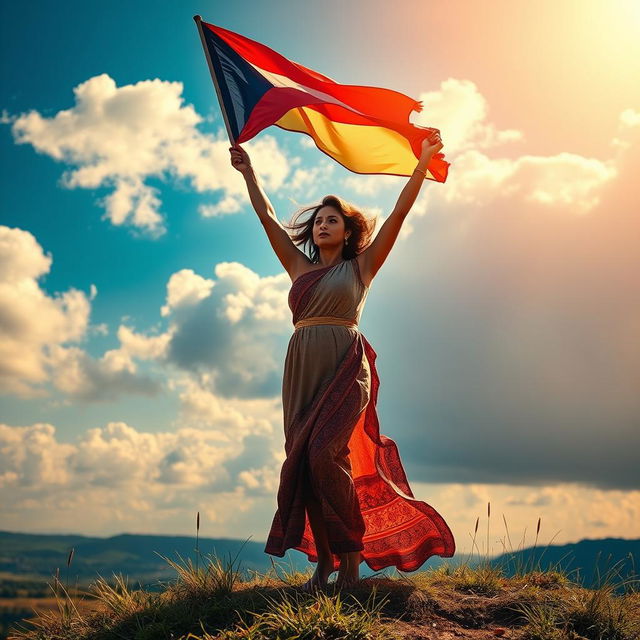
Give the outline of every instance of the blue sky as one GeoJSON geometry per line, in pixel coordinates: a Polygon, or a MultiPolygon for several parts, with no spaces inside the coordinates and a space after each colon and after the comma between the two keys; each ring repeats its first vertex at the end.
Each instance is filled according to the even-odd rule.
{"type": "MultiPolygon", "coordinates": [[[[186,521],[200,508],[210,534],[265,539],[273,513],[282,446],[279,386],[291,324],[286,302],[289,282],[253,212],[240,177],[228,165],[228,141],[192,15],[248,36],[340,82],[393,88],[425,102],[414,123],[440,128],[451,169],[447,184],[426,183],[390,256],[372,285],[360,326],[379,355],[381,431],[398,442],[414,492],[444,515],[463,549],[473,524],[491,499],[516,531],[546,517],[558,543],[588,537],[640,535],[640,482],[630,452],[638,444],[635,380],[640,364],[635,344],[640,308],[633,284],[638,227],[633,202],[640,124],[640,91],[627,80],[639,71],[631,24],[640,24],[638,12],[622,0],[606,15],[593,3],[548,4],[533,22],[528,3],[495,2],[480,16],[463,3],[407,2],[401,12],[390,12],[387,3],[300,3],[280,1],[251,6],[200,2],[2,4],[2,40],[0,260],[2,331],[0,492],[8,505],[2,528],[31,531],[187,533],[186,521]]],[[[286,221],[297,207],[335,192],[382,219],[391,209],[406,180],[397,177],[353,175],[309,144],[307,137],[270,126],[246,145],[278,215],[286,221]]]]}

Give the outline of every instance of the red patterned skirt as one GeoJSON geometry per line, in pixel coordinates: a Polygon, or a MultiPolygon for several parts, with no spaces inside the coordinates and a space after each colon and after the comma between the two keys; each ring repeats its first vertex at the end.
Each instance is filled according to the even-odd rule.
{"type": "Polygon", "coordinates": [[[416,571],[430,556],[453,557],[455,550],[455,542],[451,531],[441,515],[431,506],[413,497],[395,442],[380,432],[376,408],[380,380],[375,365],[376,353],[363,335],[358,331],[334,375],[322,384],[311,403],[294,418],[285,441],[286,459],[281,469],[278,504],[264,552],[282,558],[289,547],[305,553],[310,561],[317,562],[318,556],[305,506],[310,491],[321,504],[335,570],[339,565],[339,553],[361,550],[361,558],[373,571],[392,566],[402,571],[416,571]]]}

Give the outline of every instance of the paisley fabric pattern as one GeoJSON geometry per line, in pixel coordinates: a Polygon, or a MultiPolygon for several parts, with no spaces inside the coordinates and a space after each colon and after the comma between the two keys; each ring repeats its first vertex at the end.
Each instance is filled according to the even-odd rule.
{"type": "MultiPolygon", "coordinates": [[[[286,458],[281,469],[276,511],[264,552],[282,558],[289,547],[304,552],[313,563],[318,557],[305,505],[309,491],[320,501],[336,570],[340,561],[338,553],[361,550],[361,558],[373,571],[392,566],[402,571],[415,571],[432,555],[452,557],[455,551],[454,538],[446,522],[434,508],[413,496],[394,441],[380,433],[376,407],[380,382],[375,365],[376,352],[357,328],[338,325],[322,324],[297,328],[290,339],[285,362],[282,391],[286,458]]],[[[362,283],[356,258],[328,267],[322,267],[303,274],[291,286],[289,302],[294,324],[305,317],[330,316],[359,322],[369,289],[362,283]]]]}

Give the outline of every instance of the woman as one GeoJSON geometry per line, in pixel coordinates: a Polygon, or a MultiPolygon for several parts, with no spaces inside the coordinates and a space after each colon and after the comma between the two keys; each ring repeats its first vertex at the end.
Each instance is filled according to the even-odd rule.
{"type": "Polygon", "coordinates": [[[417,570],[429,556],[453,557],[455,545],[452,533],[442,517],[429,505],[413,497],[394,441],[380,434],[376,410],[379,381],[375,365],[376,353],[357,327],[371,282],[390,251],[422,185],[430,158],[443,147],[438,130],[423,142],[421,156],[394,209],[372,242],[373,225],[358,211],[336,196],[326,196],[320,205],[299,212],[296,221],[305,211],[313,210],[308,220],[285,225],[296,232],[291,237],[279,221],[253,170],[248,153],[237,144],[230,148],[232,166],[244,176],[250,198],[273,248],[292,281],[289,298],[295,328],[286,355],[282,388],[286,458],[281,469],[278,504],[264,552],[281,557],[291,547],[306,553],[310,561],[317,562],[315,573],[303,587],[304,591],[325,587],[331,573],[337,569],[336,587],[351,586],[359,579],[359,565],[362,558],[373,571],[392,565],[403,571],[417,570]],[[309,258],[297,245],[310,246],[309,258]]]}

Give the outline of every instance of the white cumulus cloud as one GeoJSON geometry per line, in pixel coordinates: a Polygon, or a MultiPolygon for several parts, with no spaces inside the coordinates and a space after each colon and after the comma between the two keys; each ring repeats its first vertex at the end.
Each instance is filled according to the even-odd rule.
{"type": "MultiPolygon", "coordinates": [[[[94,358],[77,344],[86,340],[90,332],[91,301],[98,294],[95,285],[91,285],[89,295],[74,288],[51,296],[41,287],[39,280],[50,271],[53,258],[45,253],[33,235],[23,229],[0,226],[0,388],[1,392],[27,397],[51,395],[46,385],[50,383],[69,398],[91,401],[111,399],[122,393],[155,394],[159,389],[158,382],[139,372],[132,356],[144,358],[150,355],[157,357],[166,346],[167,338],[161,336],[142,338],[122,327],[118,333],[121,343],[120,348],[107,351],[101,358],[94,358]]],[[[105,324],[95,326],[95,333],[105,333],[105,324]]]]}
{"type": "Polygon", "coordinates": [[[0,226],[0,387],[3,391],[25,396],[43,394],[36,387],[48,380],[47,366],[50,348],[71,341],[81,340],[87,331],[90,312],[90,301],[85,293],[72,288],[54,297],[47,295],[37,280],[49,272],[52,261],[51,255],[46,255],[32,234],[22,229],[0,226]]]}
{"type": "MultiPolygon", "coordinates": [[[[88,79],[74,88],[75,105],[48,118],[34,110],[3,120],[11,125],[16,144],[32,144],[35,150],[73,167],[63,173],[62,184],[69,188],[112,188],[102,201],[106,217],[115,225],[128,224],[154,238],[167,232],[158,189],[144,182],[151,177],[170,177],[189,180],[196,191],[221,190],[221,203],[205,206],[200,212],[205,215],[240,212],[240,204],[249,202],[243,177],[229,165],[228,140],[221,130],[216,137],[200,132],[197,127],[204,120],[191,105],[183,105],[183,83],[153,79],[119,87],[109,75],[104,73],[88,79]]],[[[272,136],[265,135],[245,145],[266,188],[278,189],[289,172],[289,162],[272,136]]]]}

